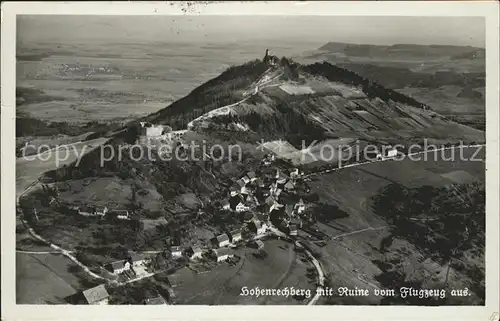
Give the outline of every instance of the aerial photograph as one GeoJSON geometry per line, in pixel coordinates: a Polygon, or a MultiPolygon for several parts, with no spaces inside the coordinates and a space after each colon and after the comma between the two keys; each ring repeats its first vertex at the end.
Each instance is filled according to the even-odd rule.
{"type": "Polygon", "coordinates": [[[481,17],[382,16],[160,15],[155,16],[57,15],[17,15],[16,38],[16,260],[16,304],[65,305],[364,305],[485,306],[485,47],[485,19],[481,17]]]}

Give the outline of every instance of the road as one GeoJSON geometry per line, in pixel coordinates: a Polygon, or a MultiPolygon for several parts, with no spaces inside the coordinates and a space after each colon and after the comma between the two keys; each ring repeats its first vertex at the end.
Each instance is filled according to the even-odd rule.
{"type": "Polygon", "coordinates": [[[202,115],[188,123],[187,128],[189,130],[192,128],[194,123],[204,119],[212,117],[218,115],[228,114],[230,112],[231,108],[236,106],[244,102],[260,92],[263,89],[269,87],[278,86],[276,85],[269,85],[264,85],[275,80],[282,76],[285,73],[281,72],[280,73],[268,79],[263,78],[258,81],[253,89],[250,89],[244,93],[246,97],[237,102],[212,110],[202,115]],[[247,93],[251,91],[252,92],[249,96],[247,93]]]}

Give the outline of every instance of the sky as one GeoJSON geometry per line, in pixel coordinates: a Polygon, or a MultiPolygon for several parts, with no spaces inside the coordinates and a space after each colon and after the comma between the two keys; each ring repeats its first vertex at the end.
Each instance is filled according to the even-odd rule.
{"type": "Polygon", "coordinates": [[[18,16],[17,25],[17,40],[23,42],[82,42],[89,41],[104,42],[109,41],[124,42],[128,41],[141,42],[201,42],[208,43],[248,41],[270,41],[274,40],[322,44],[331,41],[354,43],[391,45],[396,43],[417,44],[464,45],[485,47],[485,36],[484,17],[420,17],[384,16],[214,16],[67,16],[36,15],[38,16],[18,16]]]}

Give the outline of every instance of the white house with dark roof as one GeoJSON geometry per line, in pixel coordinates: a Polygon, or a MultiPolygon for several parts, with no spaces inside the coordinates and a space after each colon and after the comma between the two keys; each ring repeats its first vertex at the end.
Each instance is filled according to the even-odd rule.
{"type": "Polygon", "coordinates": [[[119,260],[121,261],[116,261],[109,263],[104,266],[106,270],[116,275],[128,270],[131,268],[131,265],[129,261],[127,260],[119,260]]]}
{"type": "Polygon", "coordinates": [[[217,258],[217,262],[220,262],[225,261],[229,258],[234,256],[234,252],[226,248],[222,248],[220,249],[216,249],[214,250],[216,258],[217,258]]]}
{"type": "Polygon", "coordinates": [[[107,305],[109,300],[109,294],[106,289],[103,283],[97,286],[83,291],[82,292],[87,304],[92,305],[107,305]]]}

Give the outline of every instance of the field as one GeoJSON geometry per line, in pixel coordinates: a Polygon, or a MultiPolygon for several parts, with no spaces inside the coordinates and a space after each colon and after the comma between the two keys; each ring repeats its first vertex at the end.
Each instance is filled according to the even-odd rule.
{"type": "MultiPolygon", "coordinates": [[[[201,42],[194,44],[181,40],[173,46],[169,43],[158,42],[158,39],[134,41],[120,33],[111,41],[89,41],[85,39],[76,40],[71,37],[55,44],[47,41],[18,42],[17,53],[17,87],[41,90],[40,94],[27,99],[18,97],[17,110],[42,120],[50,121],[87,122],[91,120],[101,121],[126,121],[155,112],[167,106],[172,102],[186,95],[202,83],[214,77],[230,66],[258,58],[265,52],[266,44],[249,41],[238,42],[238,47],[231,43],[214,44],[201,42]]],[[[283,55],[297,54],[308,47],[303,43],[287,43],[273,42],[273,48],[283,55]]],[[[21,21],[20,26],[25,27],[21,21]]]]}
{"type": "Polygon", "coordinates": [[[265,258],[258,258],[253,255],[257,250],[246,248],[237,249],[237,253],[242,259],[234,266],[230,266],[226,263],[221,263],[210,272],[198,274],[186,268],[177,272],[169,277],[174,286],[175,298],[175,304],[207,304],[211,305],[222,304],[302,304],[307,301],[298,301],[291,297],[264,297],[240,296],[242,287],[247,286],[249,290],[255,287],[264,288],[276,288],[291,287],[315,290],[315,278],[308,280],[306,276],[308,268],[312,267],[311,263],[304,259],[304,255],[295,252],[292,244],[274,239],[265,240],[265,250],[269,255],[265,258]]]}
{"type": "MultiPolygon", "coordinates": [[[[310,184],[313,191],[319,194],[321,201],[331,204],[338,205],[340,209],[346,211],[350,216],[332,220],[328,223],[317,224],[320,231],[336,239],[328,241],[325,247],[319,247],[316,243],[308,242],[312,248],[321,254],[320,260],[327,274],[335,286],[363,287],[374,288],[382,285],[373,277],[381,272],[373,260],[388,260],[395,259],[381,254],[378,247],[381,242],[388,234],[390,227],[383,219],[373,213],[371,198],[376,195],[381,188],[390,184],[401,184],[409,189],[425,185],[442,186],[459,182],[468,183],[470,176],[484,181],[485,171],[484,162],[462,161],[447,162],[442,160],[435,161],[430,154],[427,160],[415,161],[408,160],[377,163],[342,170],[314,178],[310,184]],[[354,231],[361,232],[341,236],[354,231]]],[[[389,253],[396,255],[398,259],[402,259],[402,266],[413,267],[415,275],[429,275],[427,281],[429,286],[439,284],[443,278],[443,272],[446,268],[443,263],[424,257],[410,244],[404,240],[397,239],[391,247],[389,253]]],[[[450,288],[463,288],[472,281],[451,268],[450,288]]],[[[474,147],[464,150],[464,158],[470,158],[475,151],[474,147]]],[[[362,303],[371,304],[376,303],[381,298],[369,297],[362,303]]],[[[484,266],[484,258],[475,261],[478,266],[484,266]]],[[[343,301],[335,299],[332,303],[338,304],[343,301]]],[[[484,157],[484,149],[477,157],[484,157]]],[[[477,296],[473,296],[473,302],[478,302],[477,296]]],[[[307,235],[303,235],[307,241],[307,235]]]]}

